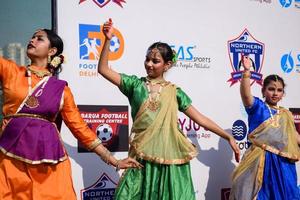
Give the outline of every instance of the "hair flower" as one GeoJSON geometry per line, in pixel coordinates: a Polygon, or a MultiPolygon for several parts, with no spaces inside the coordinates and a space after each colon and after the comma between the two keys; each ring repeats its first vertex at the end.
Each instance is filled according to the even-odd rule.
{"type": "Polygon", "coordinates": [[[56,56],[51,60],[50,64],[53,68],[57,68],[58,66],[64,62],[64,60],[65,60],[63,55],[61,54],[57,56],[56,56]]]}

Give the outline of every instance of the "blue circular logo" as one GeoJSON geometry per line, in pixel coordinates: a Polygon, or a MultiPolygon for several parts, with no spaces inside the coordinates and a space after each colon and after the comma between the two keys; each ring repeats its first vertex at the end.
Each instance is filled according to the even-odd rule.
{"type": "Polygon", "coordinates": [[[245,122],[241,120],[238,120],[234,122],[232,128],[232,134],[235,139],[239,141],[243,140],[246,136],[247,134],[247,128],[245,122]]]}
{"type": "Polygon", "coordinates": [[[291,6],[292,2],[292,0],[279,0],[280,3],[283,8],[287,8],[291,6]]]}
{"type": "Polygon", "coordinates": [[[281,66],[282,70],[286,73],[290,73],[293,69],[294,67],[294,63],[293,59],[291,55],[291,53],[287,54],[284,54],[281,59],[281,66]]]}

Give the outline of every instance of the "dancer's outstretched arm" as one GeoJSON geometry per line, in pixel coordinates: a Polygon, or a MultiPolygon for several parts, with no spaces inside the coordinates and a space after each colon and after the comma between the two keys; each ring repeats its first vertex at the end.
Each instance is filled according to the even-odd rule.
{"type": "Polygon", "coordinates": [[[199,112],[196,108],[191,105],[188,108],[184,113],[189,117],[195,122],[201,126],[216,134],[225,139],[229,142],[230,145],[234,152],[236,161],[239,162],[240,156],[240,151],[236,144],[235,140],[232,135],[231,135],[225,131],[220,127],[213,121],[199,112]]]}
{"type": "Polygon", "coordinates": [[[114,84],[119,87],[120,86],[121,78],[120,74],[109,67],[108,62],[109,53],[110,41],[113,35],[113,29],[114,31],[113,24],[113,23],[111,19],[108,20],[110,21],[105,22],[102,30],[105,36],[105,39],[102,51],[101,50],[100,58],[98,64],[98,73],[99,73],[105,78],[114,84]]]}

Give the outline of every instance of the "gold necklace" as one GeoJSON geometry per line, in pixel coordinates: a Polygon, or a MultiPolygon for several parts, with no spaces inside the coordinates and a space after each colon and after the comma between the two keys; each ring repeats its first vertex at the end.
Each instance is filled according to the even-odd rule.
{"type": "Polygon", "coordinates": [[[155,99],[153,98],[152,93],[150,86],[150,84],[147,80],[146,84],[148,92],[148,106],[147,106],[150,110],[154,112],[158,109],[160,105],[159,98],[162,88],[162,85],[159,84],[159,88],[155,97],[155,99]]]}
{"type": "Polygon", "coordinates": [[[146,85],[148,92],[148,103],[147,107],[150,108],[148,109],[154,112],[157,111],[160,106],[159,98],[163,87],[167,85],[170,82],[165,81],[164,79],[156,80],[152,79],[151,81],[147,76],[146,81],[146,85]],[[153,88],[154,85],[159,85],[159,87],[157,91],[151,91],[150,84],[153,88]],[[156,94],[155,98],[153,98],[153,93],[157,93],[156,94]]]}
{"type": "Polygon", "coordinates": [[[38,78],[43,78],[43,77],[52,75],[52,73],[48,71],[44,71],[36,70],[32,68],[29,66],[27,68],[28,72],[29,71],[36,75],[38,78]]]}
{"type": "Polygon", "coordinates": [[[163,84],[167,83],[167,81],[163,79],[152,79],[148,77],[146,77],[146,81],[150,83],[152,86],[156,84],[163,84]]]}
{"type": "Polygon", "coordinates": [[[43,83],[42,87],[37,91],[35,95],[33,95],[32,86],[31,71],[28,71],[28,96],[24,104],[29,108],[33,109],[39,106],[40,105],[39,102],[38,97],[42,95],[43,91],[44,88],[48,81],[50,77],[49,76],[45,77],[44,78],[41,82],[42,83],[43,83]]]}
{"type": "Polygon", "coordinates": [[[281,126],[279,124],[279,114],[280,112],[279,107],[275,107],[276,113],[276,115],[274,116],[269,105],[266,103],[265,103],[269,111],[269,112],[271,119],[271,124],[273,127],[277,127],[281,126]]]}

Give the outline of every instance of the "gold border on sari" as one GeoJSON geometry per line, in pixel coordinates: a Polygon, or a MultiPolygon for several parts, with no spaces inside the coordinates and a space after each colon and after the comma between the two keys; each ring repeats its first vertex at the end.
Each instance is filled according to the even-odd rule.
{"type": "MultiPolygon", "coordinates": [[[[295,151],[289,152],[280,150],[272,146],[260,141],[256,140],[256,135],[254,134],[257,134],[264,130],[265,128],[269,127],[273,127],[277,129],[283,128],[280,126],[285,126],[287,127],[283,127],[285,131],[286,132],[291,132],[296,131],[293,123],[291,125],[287,123],[289,120],[293,120],[287,110],[283,108],[280,108],[280,114],[275,114],[280,116],[276,116],[278,117],[285,122],[277,127],[274,127],[272,119],[270,118],[266,120],[261,124],[254,130],[249,134],[249,139],[251,143],[259,147],[264,150],[289,159],[293,161],[298,161],[300,158],[300,152],[294,152],[297,150],[293,149],[295,151]]],[[[299,151],[299,148],[297,144],[292,144],[290,143],[295,143],[297,141],[296,138],[291,141],[288,141],[288,145],[290,145],[295,146],[299,151]]],[[[288,140],[291,140],[289,137],[294,137],[293,133],[286,133],[286,134],[288,138],[288,140]]],[[[291,151],[290,147],[285,148],[291,151]]]]}
{"type": "Polygon", "coordinates": [[[32,160],[16,155],[5,150],[4,148],[0,147],[1,152],[5,155],[9,157],[14,158],[14,159],[22,161],[26,163],[35,165],[38,164],[44,164],[42,163],[49,164],[57,164],[59,162],[66,160],[68,156],[66,154],[62,157],[57,160],[47,159],[36,160],[32,160]]]}
{"type": "Polygon", "coordinates": [[[146,155],[142,152],[138,152],[135,148],[134,146],[131,146],[132,149],[131,153],[132,153],[137,157],[141,159],[156,163],[161,164],[165,164],[169,165],[174,164],[183,164],[188,162],[193,159],[193,158],[197,156],[198,153],[196,152],[190,152],[185,158],[179,159],[166,159],[159,157],[148,155],[146,155]]]}

